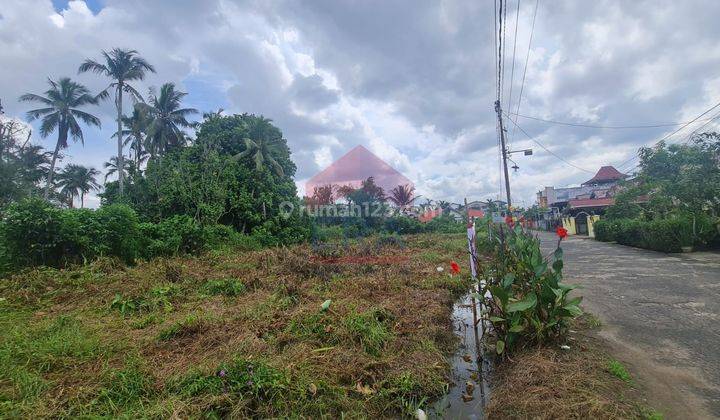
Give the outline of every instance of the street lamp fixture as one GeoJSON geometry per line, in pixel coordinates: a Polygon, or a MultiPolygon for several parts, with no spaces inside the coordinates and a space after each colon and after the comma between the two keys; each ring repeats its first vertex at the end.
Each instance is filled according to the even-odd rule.
{"type": "Polygon", "coordinates": [[[521,150],[509,151],[506,153],[510,154],[523,152],[524,156],[529,156],[533,155],[533,150],[531,149],[523,149],[521,150]]]}

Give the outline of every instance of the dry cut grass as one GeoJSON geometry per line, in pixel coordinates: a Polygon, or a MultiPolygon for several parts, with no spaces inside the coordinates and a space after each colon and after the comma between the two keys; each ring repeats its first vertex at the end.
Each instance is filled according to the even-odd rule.
{"type": "Polygon", "coordinates": [[[468,289],[467,276],[448,276],[448,261],[465,259],[463,235],[421,235],[399,239],[369,238],[353,244],[316,248],[300,246],[251,252],[224,252],[184,258],[160,259],[128,267],[106,259],[69,270],[32,269],[0,281],[0,417],[124,417],[128,418],[207,417],[391,417],[408,414],[443,392],[449,380],[446,355],[456,345],[449,320],[453,301],[468,289]],[[326,311],[320,308],[326,300],[332,301],[326,311]],[[438,264],[447,267],[443,274],[436,271],[438,264]]]}
{"type": "Polygon", "coordinates": [[[488,418],[499,419],[630,419],[663,418],[658,414],[644,407],[641,392],[635,388],[625,368],[608,354],[601,339],[593,335],[594,326],[591,317],[586,315],[576,321],[567,343],[571,349],[565,350],[556,345],[525,350],[498,368],[494,374],[490,404],[486,412],[488,418]]]}

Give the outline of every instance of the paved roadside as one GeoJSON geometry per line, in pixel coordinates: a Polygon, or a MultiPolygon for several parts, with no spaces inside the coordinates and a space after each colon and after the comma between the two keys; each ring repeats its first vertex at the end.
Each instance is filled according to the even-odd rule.
{"type": "MultiPolygon", "coordinates": [[[[651,405],[664,413],[667,418],[720,418],[720,253],[666,254],[578,237],[569,237],[563,244],[566,282],[581,285],[585,309],[598,317],[604,323],[601,335],[608,339],[618,359],[628,364],[648,392],[651,405]]],[[[556,247],[557,238],[553,233],[537,232],[545,253],[556,247]]]]}

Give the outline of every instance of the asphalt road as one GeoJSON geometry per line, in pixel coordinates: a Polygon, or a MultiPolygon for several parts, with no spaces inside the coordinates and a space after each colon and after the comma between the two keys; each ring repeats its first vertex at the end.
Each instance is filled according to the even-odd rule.
{"type": "MultiPolygon", "coordinates": [[[[618,359],[626,363],[646,390],[650,404],[665,414],[665,418],[720,418],[720,253],[667,254],[602,242],[580,237],[570,237],[563,242],[565,265],[564,277],[566,282],[583,286],[580,292],[584,297],[583,307],[598,317],[603,323],[601,335],[607,339],[618,359]]],[[[558,239],[553,233],[538,232],[544,253],[554,248],[558,239]]]]}

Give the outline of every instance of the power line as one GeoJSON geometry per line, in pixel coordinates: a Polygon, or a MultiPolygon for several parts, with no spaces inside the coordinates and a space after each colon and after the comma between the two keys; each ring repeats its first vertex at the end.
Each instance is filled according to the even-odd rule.
{"type": "MultiPolygon", "coordinates": [[[[534,9],[529,40],[528,46],[521,84],[516,110],[516,114],[519,113],[522,98],[524,90],[524,85],[525,83],[527,70],[533,37],[537,13],[539,5],[539,0],[536,0],[536,4],[534,9]]],[[[510,137],[511,143],[514,138],[515,126],[513,126],[513,130],[510,137]]]]}
{"type": "Polygon", "coordinates": [[[549,149],[543,144],[531,136],[520,126],[514,121],[510,118],[506,118],[529,139],[535,143],[543,149],[558,159],[571,166],[579,170],[589,173],[594,174],[595,172],[586,169],[578,166],[555,153],[549,149]]]}
{"type": "MultiPolygon", "coordinates": [[[[687,145],[692,139],[694,134],[696,134],[705,127],[710,124],[717,119],[720,118],[720,111],[712,117],[705,120],[706,122],[692,131],[692,132],[687,135],[682,145],[687,145]]],[[[627,172],[633,171],[641,165],[641,161],[633,167],[627,170],[627,172]]]]}
{"type": "MultiPolygon", "coordinates": [[[[692,120],[686,123],[676,130],[660,139],[655,144],[659,143],[674,135],[679,132],[711,111],[720,106],[720,101],[717,104],[703,112],[692,120]]],[[[635,155],[618,165],[617,168],[619,169],[638,158],[639,156],[635,155]]]]}
{"type": "Polygon", "coordinates": [[[499,0],[499,9],[496,8],[495,25],[496,37],[495,36],[496,41],[497,65],[496,64],[497,76],[497,100],[500,100],[501,96],[501,85],[502,63],[501,61],[502,57],[501,51],[502,47],[502,1],[504,0],[499,0]],[[497,22],[501,22],[498,24],[497,22]]]}
{"type": "MultiPolygon", "coordinates": [[[[669,127],[687,124],[687,122],[679,122],[665,123],[649,124],[627,125],[606,125],[608,126],[565,122],[561,121],[551,120],[514,113],[512,113],[514,116],[552,124],[567,126],[588,128],[601,129],[635,129],[654,128],[669,127]]],[[[707,121],[710,119],[705,119],[703,121],[707,121]]]]}
{"type": "Polygon", "coordinates": [[[501,90],[501,100],[505,93],[504,88],[505,78],[504,74],[506,70],[505,61],[505,53],[507,42],[506,30],[507,28],[507,12],[508,0],[501,1],[502,16],[502,20],[501,24],[502,28],[502,65],[502,72],[501,79],[502,83],[501,90]]]}
{"type": "Polygon", "coordinates": [[[519,18],[520,4],[521,0],[517,0],[517,5],[515,26],[513,42],[513,48],[511,70],[511,76],[507,106],[507,109],[511,109],[512,96],[514,79],[514,72],[516,51],[517,41],[517,35],[519,18]]]}
{"type": "Polygon", "coordinates": [[[497,2],[499,0],[494,0],[494,13],[493,20],[494,24],[493,35],[494,42],[493,55],[493,61],[495,65],[495,71],[498,76],[498,81],[496,82],[497,98],[495,99],[499,99],[499,75],[498,60],[495,59],[498,50],[497,21],[497,11],[498,7],[497,2]]]}

